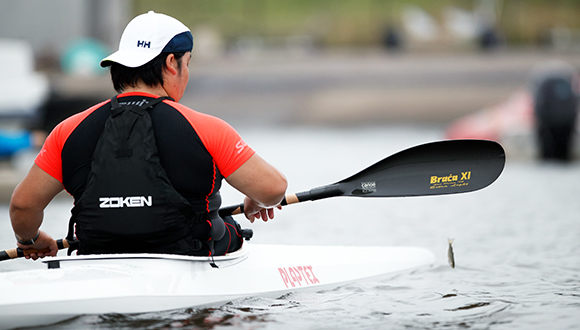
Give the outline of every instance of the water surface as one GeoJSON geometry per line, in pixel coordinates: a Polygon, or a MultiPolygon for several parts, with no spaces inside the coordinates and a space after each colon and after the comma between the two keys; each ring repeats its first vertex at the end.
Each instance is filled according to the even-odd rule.
{"type": "MultiPolygon", "coordinates": [[[[398,329],[580,329],[580,164],[541,163],[528,159],[508,159],[506,168],[496,183],[481,191],[458,195],[405,198],[335,198],[292,205],[285,208],[270,222],[251,225],[241,218],[241,223],[254,229],[254,242],[314,245],[397,245],[426,247],[436,254],[436,262],[432,267],[395,275],[382,279],[349,284],[336,289],[311,293],[289,293],[276,299],[249,297],[206,309],[192,309],[134,315],[94,315],[80,317],[46,329],[398,329]],[[456,268],[452,269],[447,263],[447,238],[454,238],[456,268]]],[[[383,158],[406,148],[443,138],[442,130],[436,127],[365,127],[345,128],[238,129],[246,140],[261,155],[285,173],[289,181],[289,192],[302,191],[341,180],[383,158]]],[[[48,206],[44,228],[58,238],[65,235],[71,201],[61,200],[48,206]]],[[[0,208],[0,243],[7,248],[14,244],[6,206],[0,208]]],[[[0,263],[0,271],[29,267],[34,262],[19,260],[0,263]]],[[[230,188],[223,188],[224,205],[239,203],[242,195],[230,188]]]]}

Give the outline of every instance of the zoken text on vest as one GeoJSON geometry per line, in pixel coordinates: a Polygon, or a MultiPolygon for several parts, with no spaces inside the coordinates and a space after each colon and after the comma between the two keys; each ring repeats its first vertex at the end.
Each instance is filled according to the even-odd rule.
{"type": "Polygon", "coordinates": [[[134,207],[143,207],[147,206],[152,207],[152,196],[129,196],[127,197],[100,197],[99,199],[100,203],[99,208],[113,208],[134,207]]]}

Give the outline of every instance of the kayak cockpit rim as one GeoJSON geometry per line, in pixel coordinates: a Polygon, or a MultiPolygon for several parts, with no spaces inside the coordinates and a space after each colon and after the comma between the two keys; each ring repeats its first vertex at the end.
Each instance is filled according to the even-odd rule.
{"type": "Polygon", "coordinates": [[[56,257],[48,257],[41,262],[45,263],[51,269],[60,268],[62,263],[74,263],[80,261],[96,261],[113,260],[126,261],[142,259],[155,259],[196,262],[199,263],[207,262],[209,264],[213,262],[218,264],[221,262],[226,262],[229,264],[234,264],[242,261],[246,259],[251,251],[249,245],[246,241],[240,249],[222,256],[216,256],[212,258],[211,256],[192,256],[172,254],[139,253],[119,254],[102,254],[80,255],[76,255],[56,257]]]}

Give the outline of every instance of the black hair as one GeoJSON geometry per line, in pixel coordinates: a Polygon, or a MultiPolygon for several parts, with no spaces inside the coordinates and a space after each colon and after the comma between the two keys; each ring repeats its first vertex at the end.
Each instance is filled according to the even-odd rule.
{"type": "Polygon", "coordinates": [[[146,85],[152,87],[163,85],[163,70],[166,66],[166,59],[169,54],[174,54],[178,64],[178,69],[181,73],[181,59],[185,54],[185,52],[174,53],[162,52],[152,60],[141,66],[134,68],[125,66],[115,62],[111,66],[110,71],[114,89],[119,93],[123,92],[125,88],[137,86],[138,82],[142,82],[146,85]]]}

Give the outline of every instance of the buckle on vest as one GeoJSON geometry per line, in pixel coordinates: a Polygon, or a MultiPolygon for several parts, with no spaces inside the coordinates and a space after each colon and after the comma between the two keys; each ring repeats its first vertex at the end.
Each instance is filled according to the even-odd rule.
{"type": "Polygon", "coordinates": [[[203,247],[203,243],[198,239],[194,239],[192,240],[191,249],[194,251],[198,251],[202,249],[203,247]]]}

